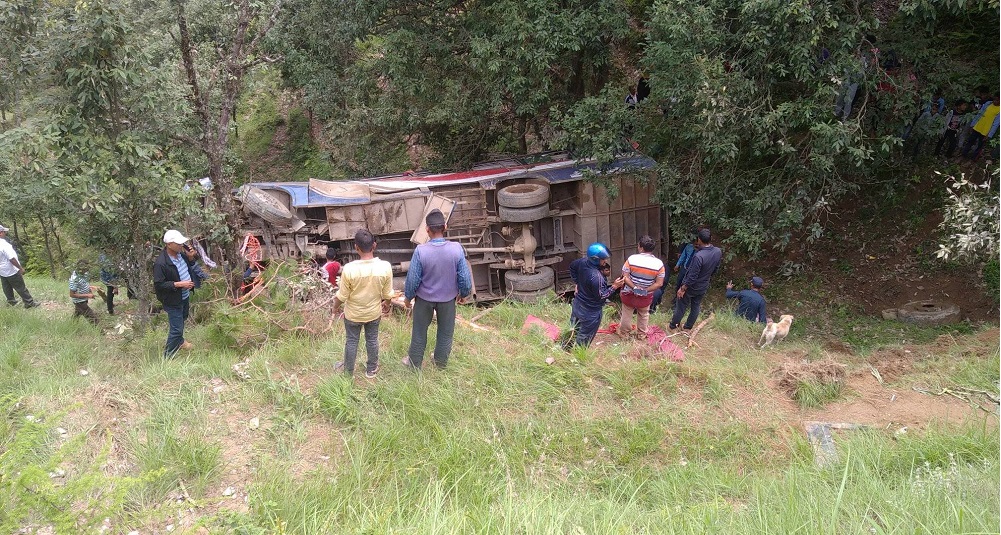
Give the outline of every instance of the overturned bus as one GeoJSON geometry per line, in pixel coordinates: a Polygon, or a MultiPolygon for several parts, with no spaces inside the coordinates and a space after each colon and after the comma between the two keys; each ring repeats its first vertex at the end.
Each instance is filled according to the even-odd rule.
{"type": "Polygon", "coordinates": [[[378,240],[377,255],[394,266],[394,286],[401,290],[414,248],[428,239],[424,223],[426,214],[437,207],[445,214],[448,227],[446,237],[464,246],[474,279],[474,299],[481,302],[506,298],[529,302],[569,283],[569,263],[580,256],[590,243],[601,242],[609,247],[614,275],[635,249],[639,236],[650,235],[657,244],[656,255],[663,257],[668,248],[667,215],[655,201],[654,161],[641,155],[624,156],[601,168],[595,162],[575,161],[565,153],[548,153],[481,163],[469,171],[437,174],[404,174],[345,181],[274,182],[245,184],[237,194],[243,205],[245,238],[260,242],[263,259],[308,258],[324,254],[328,247],[338,248],[342,263],[354,259],[353,238],[357,228],[368,228],[378,240]],[[601,177],[599,181],[588,180],[589,173],[601,177]]]}

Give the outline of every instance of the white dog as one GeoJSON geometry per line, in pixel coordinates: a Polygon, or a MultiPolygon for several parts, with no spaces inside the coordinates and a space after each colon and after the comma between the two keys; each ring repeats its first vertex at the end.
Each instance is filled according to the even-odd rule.
{"type": "Polygon", "coordinates": [[[778,323],[769,321],[763,331],[759,343],[759,349],[762,349],[766,346],[782,340],[788,335],[790,327],[794,318],[792,315],[782,315],[778,323]]]}

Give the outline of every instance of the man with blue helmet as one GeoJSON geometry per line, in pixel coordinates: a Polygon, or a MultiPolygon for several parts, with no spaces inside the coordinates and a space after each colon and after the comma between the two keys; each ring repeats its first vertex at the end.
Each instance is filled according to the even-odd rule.
{"type": "Polygon", "coordinates": [[[595,336],[600,325],[605,301],[613,292],[623,287],[624,281],[621,277],[609,284],[601,272],[602,266],[607,265],[610,255],[606,247],[600,243],[594,243],[587,248],[587,257],[574,260],[570,265],[570,275],[576,286],[576,290],[572,305],[571,323],[575,345],[588,346],[595,336]]]}

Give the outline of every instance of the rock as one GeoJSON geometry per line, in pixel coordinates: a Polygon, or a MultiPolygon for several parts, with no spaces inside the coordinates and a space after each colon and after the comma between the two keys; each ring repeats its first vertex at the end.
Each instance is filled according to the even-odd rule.
{"type": "Polygon", "coordinates": [[[549,365],[553,365],[556,361],[554,357],[549,357],[544,361],[549,365]]]}
{"type": "Polygon", "coordinates": [[[222,495],[225,497],[229,497],[234,495],[236,490],[232,487],[228,487],[223,491],[222,495]]]}
{"type": "Polygon", "coordinates": [[[55,429],[57,433],[61,435],[65,435],[67,434],[67,430],[61,427],[58,427],[55,429]]]}
{"type": "Polygon", "coordinates": [[[85,376],[89,375],[90,372],[89,371],[85,369],[81,369],[79,372],[79,373],[81,376],[85,376]]]}
{"type": "Polygon", "coordinates": [[[894,320],[898,319],[898,311],[895,307],[890,309],[886,309],[882,311],[882,315],[883,319],[888,320],[894,320]]]}
{"type": "Polygon", "coordinates": [[[168,524],[165,528],[166,531],[168,532],[172,532],[174,529],[174,524],[168,524]]]}
{"type": "Polygon", "coordinates": [[[217,386],[216,385],[213,389],[213,392],[218,394],[219,393],[223,391],[225,387],[221,385],[217,386]]]}
{"type": "Polygon", "coordinates": [[[258,417],[253,417],[255,418],[251,418],[248,422],[248,427],[253,430],[259,429],[260,425],[260,421],[258,417]]]}
{"type": "Polygon", "coordinates": [[[60,468],[58,468],[52,472],[48,473],[49,477],[54,479],[59,478],[65,477],[66,473],[66,471],[60,468]]]}

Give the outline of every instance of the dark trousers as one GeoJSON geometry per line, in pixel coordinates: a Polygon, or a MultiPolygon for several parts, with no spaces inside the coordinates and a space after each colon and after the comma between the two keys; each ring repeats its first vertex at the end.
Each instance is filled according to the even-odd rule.
{"type": "Polygon", "coordinates": [[[986,139],[986,137],[981,133],[971,129],[962,149],[961,154],[964,157],[974,160],[978,158],[984,146],[986,139]]]}
{"type": "Polygon", "coordinates": [[[88,301],[74,303],[74,310],[73,317],[84,317],[92,323],[96,325],[98,324],[98,318],[94,310],[90,308],[88,301]]]}
{"type": "Polygon", "coordinates": [[[26,287],[24,281],[23,277],[20,273],[16,273],[8,277],[4,277],[0,276],[0,284],[7,302],[11,306],[15,306],[18,302],[15,296],[15,292],[20,296],[26,309],[35,306],[35,302],[26,287]]]}
{"type": "Polygon", "coordinates": [[[189,299],[183,299],[180,305],[172,306],[163,305],[163,311],[167,314],[169,327],[167,340],[165,347],[164,356],[169,358],[173,356],[184,342],[183,332],[184,330],[184,324],[189,314],[189,299]]]}
{"type": "Polygon", "coordinates": [[[107,307],[107,311],[109,315],[114,315],[114,298],[116,290],[116,287],[111,285],[106,285],[107,291],[106,296],[107,294],[106,303],[107,307]]]}
{"type": "Polygon", "coordinates": [[[413,307],[413,313],[412,336],[408,354],[411,366],[415,368],[421,368],[427,343],[427,332],[434,315],[437,319],[437,334],[433,355],[436,366],[442,368],[446,366],[452,347],[455,323],[456,307],[455,300],[443,302],[430,302],[415,296],[413,307]]]}
{"type": "Polygon", "coordinates": [[[362,329],[364,328],[367,359],[366,372],[374,372],[378,366],[379,342],[378,338],[380,318],[365,323],[354,322],[345,318],[344,320],[346,335],[344,358],[344,372],[350,377],[353,373],[362,329]]]}
{"type": "Polygon", "coordinates": [[[661,302],[665,291],[664,286],[656,290],[653,295],[653,300],[649,310],[651,314],[655,313],[661,302]]]}
{"type": "Polygon", "coordinates": [[[573,335],[573,343],[578,346],[588,347],[595,337],[602,321],[603,311],[603,307],[596,310],[591,310],[584,306],[575,298],[572,304],[572,309],[570,322],[573,335]]]}
{"type": "Polygon", "coordinates": [[[958,131],[954,130],[948,130],[940,137],[934,153],[937,157],[945,146],[945,157],[952,157],[958,144],[958,131]]]}
{"type": "Polygon", "coordinates": [[[683,297],[676,301],[674,312],[670,325],[671,328],[676,328],[679,324],[684,316],[686,311],[690,309],[687,320],[684,327],[686,329],[692,329],[696,322],[700,313],[701,303],[706,293],[696,295],[686,292],[683,297]]]}

